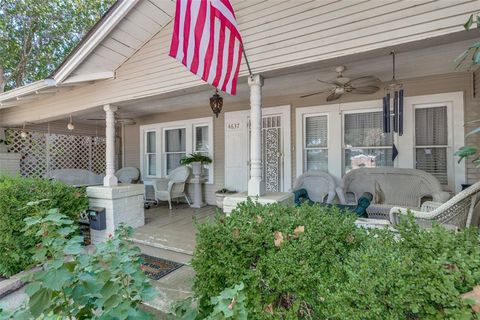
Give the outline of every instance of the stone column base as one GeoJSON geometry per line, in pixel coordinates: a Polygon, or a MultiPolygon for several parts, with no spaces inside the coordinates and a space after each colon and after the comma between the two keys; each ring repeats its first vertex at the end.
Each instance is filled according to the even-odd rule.
{"type": "Polygon", "coordinates": [[[106,230],[91,230],[91,238],[93,244],[105,241],[111,235],[113,235],[115,230],[123,223],[134,228],[145,225],[144,206],[144,186],[141,184],[122,184],[114,187],[96,186],[87,187],[87,195],[89,198],[89,203],[90,207],[102,207],[106,209],[106,230]]]}
{"type": "MultiPolygon", "coordinates": [[[[250,197],[251,201],[257,202],[261,204],[279,203],[287,205],[294,205],[294,194],[289,192],[267,192],[266,194],[260,197],[250,197]]],[[[225,197],[223,203],[223,209],[224,213],[229,214],[232,210],[236,208],[238,204],[245,201],[249,198],[247,192],[242,192],[225,197]]]]}

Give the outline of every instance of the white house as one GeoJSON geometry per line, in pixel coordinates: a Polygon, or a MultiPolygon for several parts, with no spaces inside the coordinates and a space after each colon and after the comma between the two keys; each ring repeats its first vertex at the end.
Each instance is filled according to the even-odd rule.
{"type": "MultiPolygon", "coordinates": [[[[422,169],[436,175],[446,191],[459,192],[462,183],[478,181],[480,174],[471,163],[457,163],[453,153],[465,143],[466,121],[480,118],[480,85],[472,71],[455,71],[454,58],[479,38],[478,30],[465,31],[462,26],[470,14],[480,11],[480,2],[467,0],[414,1],[300,0],[233,0],[233,4],[253,73],[262,77],[262,139],[263,177],[268,191],[289,191],[296,176],[310,169],[326,170],[339,181],[344,173],[358,165],[402,167],[422,169]],[[392,77],[392,50],[396,51],[396,76],[405,90],[403,135],[382,133],[382,107],[383,87],[392,77]],[[327,103],[327,94],[300,97],[329,87],[323,82],[336,80],[336,66],[344,66],[343,76],[351,79],[372,74],[383,81],[382,88],[374,94],[345,94],[339,99],[327,103]],[[400,154],[392,161],[392,144],[400,154]]],[[[172,30],[174,0],[119,0],[49,78],[0,94],[0,127],[34,132],[96,137],[105,135],[105,122],[101,120],[115,111],[117,143],[111,130],[106,143],[117,151],[116,166],[131,166],[140,168],[144,180],[162,177],[178,165],[181,156],[194,152],[208,153],[212,158],[204,191],[207,204],[215,204],[215,191],[224,187],[246,192],[250,173],[249,121],[250,113],[248,74],[244,59],[241,67],[237,96],[223,95],[225,106],[217,119],[208,105],[214,89],[200,80],[168,55],[172,30]],[[65,130],[71,116],[76,128],[72,131],[65,130]]],[[[96,153],[91,148],[80,151],[91,163],[96,153]]],[[[480,143],[477,137],[468,137],[468,143],[480,143]]]]}

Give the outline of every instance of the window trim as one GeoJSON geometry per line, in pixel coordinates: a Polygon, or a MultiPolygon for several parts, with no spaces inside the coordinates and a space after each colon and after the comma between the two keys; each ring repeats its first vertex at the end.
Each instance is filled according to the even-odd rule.
{"type": "MultiPolygon", "coordinates": [[[[214,159],[214,138],[213,117],[204,117],[185,120],[149,124],[140,126],[140,159],[145,159],[146,144],[145,146],[146,140],[143,138],[148,131],[156,131],[156,145],[157,155],[157,162],[156,160],[157,171],[155,176],[149,175],[146,174],[146,164],[145,160],[140,161],[140,170],[143,177],[152,179],[164,177],[166,176],[166,160],[163,159],[165,152],[165,130],[185,128],[186,141],[186,153],[187,155],[194,152],[194,143],[195,135],[194,128],[197,126],[208,126],[209,156],[210,158],[214,159]]],[[[206,184],[214,184],[214,161],[208,165],[209,169],[206,184]]]]}
{"type": "MultiPolygon", "coordinates": [[[[145,130],[143,134],[143,140],[142,145],[144,145],[144,152],[142,152],[142,159],[141,164],[145,166],[146,170],[146,172],[145,176],[150,177],[154,177],[157,175],[150,175],[148,170],[149,166],[149,155],[153,154],[156,156],[155,159],[156,164],[155,165],[156,170],[158,167],[158,163],[159,159],[158,154],[158,145],[157,130],[153,129],[149,129],[151,130],[145,130]],[[149,133],[154,131],[155,135],[155,153],[151,153],[147,152],[147,145],[148,133],[149,133]]],[[[156,172],[157,174],[157,169],[156,172]]]]}
{"type": "Polygon", "coordinates": [[[167,172],[167,154],[183,154],[188,155],[187,144],[188,136],[187,129],[188,131],[187,126],[180,126],[176,127],[166,127],[162,129],[162,142],[163,140],[162,147],[161,158],[163,163],[161,168],[162,176],[165,176],[167,172]],[[185,129],[185,151],[169,152],[166,151],[167,144],[166,141],[166,132],[170,130],[177,130],[179,129],[185,129]]]}
{"type": "Polygon", "coordinates": [[[428,109],[433,108],[446,107],[447,113],[447,145],[433,145],[417,146],[415,134],[412,135],[413,157],[413,167],[416,168],[416,150],[421,149],[446,148],[447,170],[447,178],[448,184],[442,185],[445,189],[449,191],[455,189],[454,183],[455,179],[455,169],[454,165],[455,161],[453,153],[454,153],[452,146],[454,141],[453,122],[453,115],[452,104],[448,102],[440,102],[436,103],[418,103],[412,105],[412,129],[414,133],[416,126],[416,119],[415,114],[417,109],[428,109]]]}

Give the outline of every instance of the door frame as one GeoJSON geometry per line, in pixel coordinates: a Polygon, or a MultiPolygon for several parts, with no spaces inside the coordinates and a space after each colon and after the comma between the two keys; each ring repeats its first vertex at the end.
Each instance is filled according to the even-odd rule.
{"type": "MultiPolygon", "coordinates": [[[[282,143],[282,163],[283,169],[282,171],[283,175],[282,180],[283,192],[286,192],[290,190],[292,185],[292,175],[291,132],[291,105],[283,105],[279,106],[262,108],[262,118],[265,116],[280,115],[282,120],[282,135],[281,139],[282,143]]],[[[243,147],[247,149],[247,154],[251,153],[248,149],[250,144],[248,140],[249,135],[247,125],[250,112],[248,108],[247,110],[227,112],[225,114],[226,119],[232,116],[238,116],[242,122],[243,128],[247,128],[245,134],[247,140],[243,147]]],[[[225,152],[225,162],[227,162],[228,155],[225,152]]],[[[248,183],[249,172],[247,168],[247,181],[248,183]]],[[[225,172],[225,180],[227,176],[227,172],[225,172]]],[[[224,126],[228,125],[227,120],[224,126]]],[[[224,143],[229,143],[226,139],[224,143]]]]}

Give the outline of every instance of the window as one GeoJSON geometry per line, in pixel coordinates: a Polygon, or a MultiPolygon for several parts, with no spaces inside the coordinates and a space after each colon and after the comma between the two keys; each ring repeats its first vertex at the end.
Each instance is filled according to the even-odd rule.
{"type": "MultiPolygon", "coordinates": [[[[209,156],[210,152],[209,151],[209,141],[208,126],[204,125],[199,125],[194,127],[194,153],[199,153],[206,156],[209,156]]],[[[204,168],[204,174],[207,178],[209,175],[209,165],[205,163],[204,168]]]]}
{"type": "MultiPolygon", "coordinates": [[[[144,156],[144,160],[141,164],[141,170],[143,175],[150,178],[157,178],[164,177],[172,172],[171,171],[180,166],[180,160],[186,155],[197,152],[207,156],[213,159],[213,117],[202,118],[155,124],[143,125],[140,129],[144,137],[141,148],[144,156]]],[[[206,183],[213,183],[213,163],[205,165],[204,175],[207,180],[206,183]]]]}
{"type": "Polygon", "coordinates": [[[148,177],[149,176],[155,176],[156,174],[156,132],[154,131],[147,131],[145,137],[145,143],[146,147],[145,158],[145,165],[148,177]]]}
{"type": "Polygon", "coordinates": [[[415,150],[416,168],[430,173],[438,179],[442,185],[448,185],[447,158],[448,137],[447,108],[446,106],[437,107],[419,108],[415,109],[415,150]]]}
{"type": "Polygon", "coordinates": [[[392,155],[392,134],[383,134],[383,116],[381,111],[376,112],[352,113],[345,114],[344,123],[344,142],[345,172],[361,167],[370,167],[393,166],[392,155]]]}
{"type": "Polygon", "coordinates": [[[174,169],[180,166],[180,161],[186,154],[186,128],[179,128],[177,129],[168,129],[164,131],[164,147],[165,171],[167,175],[174,169]]]}
{"type": "Polygon", "coordinates": [[[304,160],[303,171],[316,170],[328,171],[328,119],[326,115],[320,115],[316,116],[311,116],[305,117],[304,126],[304,160]]]}

